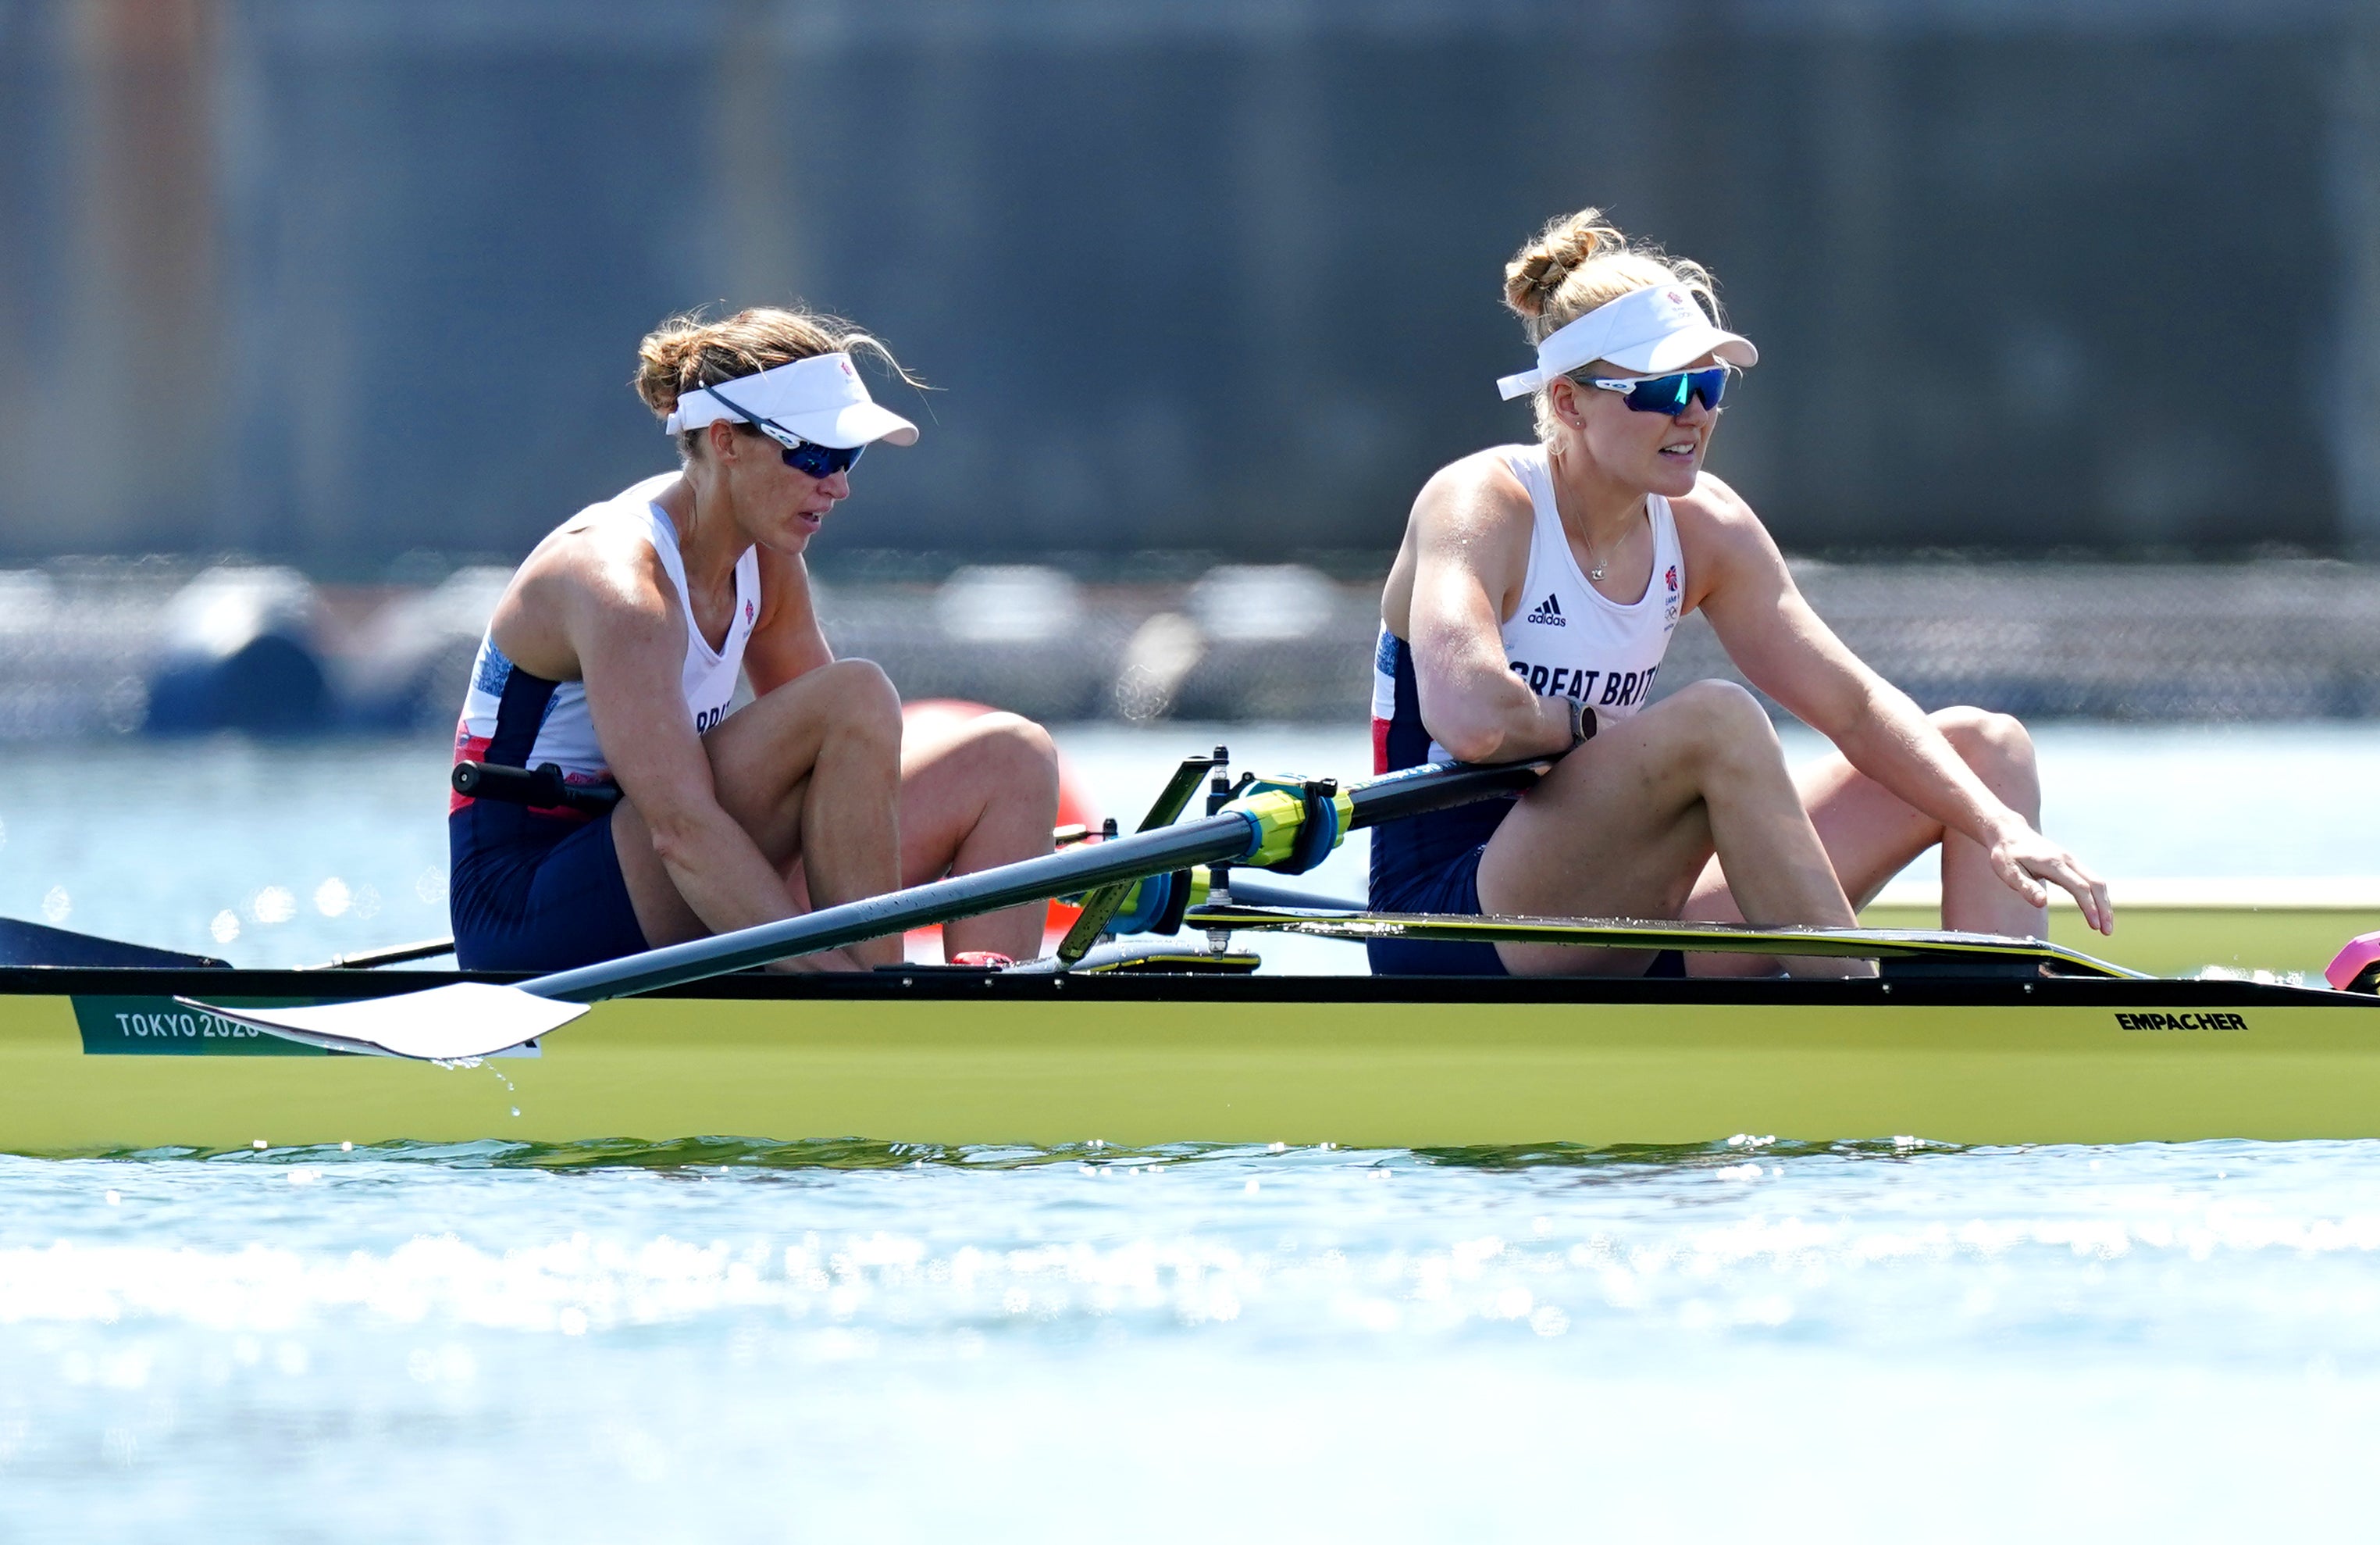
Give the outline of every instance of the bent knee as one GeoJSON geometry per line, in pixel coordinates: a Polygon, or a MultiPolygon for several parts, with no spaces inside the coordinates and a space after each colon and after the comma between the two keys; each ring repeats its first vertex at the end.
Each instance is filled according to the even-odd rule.
{"type": "Polygon", "coordinates": [[[1958,706],[1936,712],[1928,719],[1969,764],[1980,767],[1990,761],[2011,767],[2030,767],[2034,759],[2034,745],[2024,725],[2014,716],[1967,706],[1958,706]]]}
{"type": "Polygon", "coordinates": [[[783,690],[800,689],[803,716],[822,726],[830,737],[845,741],[861,739],[886,747],[897,755],[903,734],[902,704],[897,691],[883,670],[872,661],[837,660],[808,673],[783,690]]]}
{"type": "Polygon", "coordinates": [[[982,714],[968,725],[970,745],[995,775],[1037,786],[1046,784],[1054,795],[1059,776],[1057,748],[1050,733],[1039,723],[1013,712],[999,711],[982,714]]]}
{"type": "Polygon", "coordinates": [[[1781,746],[1767,714],[1751,692],[1734,682],[1707,678],[1686,686],[1669,700],[1687,734],[1687,747],[1700,760],[1714,761],[1753,759],[1764,764],[1781,760],[1781,746]]]}
{"type": "Polygon", "coordinates": [[[862,659],[836,660],[814,671],[805,679],[814,681],[837,707],[856,718],[880,722],[887,718],[897,724],[901,713],[900,695],[882,668],[872,661],[862,659]]]}

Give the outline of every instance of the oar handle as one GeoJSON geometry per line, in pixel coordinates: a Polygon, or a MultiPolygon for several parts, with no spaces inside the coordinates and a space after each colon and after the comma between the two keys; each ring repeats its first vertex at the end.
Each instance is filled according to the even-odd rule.
{"type": "MultiPolygon", "coordinates": [[[[1201,864],[1244,862],[1257,856],[1288,829],[1298,803],[1271,795],[1271,826],[1245,809],[1228,808],[1214,815],[826,908],[802,916],[538,978],[519,984],[526,992],[566,1002],[591,1002],[650,991],[1065,894],[1201,864]]],[[[1532,785],[1551,758],[1482,767],[1427,763],[1348,789],[1351,830],[1441,809],[1532,785]]]]}
{"type": "Polygon", "coordinates": [[[547,762],[531,769],[467,760],[455,763],[449,781],[456,792],[474,798],[485,798],[539,809],[566,809],[598,816],[611,809],[621,797],[618,787],[607,785],[574,785],[566,782],[557,763],[547,762]]]}
{"type": "Polygon", "coordinates": [[[1374,826],[1533,786],[1559,759],[1550,757],[1513,762],[1488,764],[1427,763],[1355,785],[1349,790],[1354,813],[1350,829],[1374,826]]]}

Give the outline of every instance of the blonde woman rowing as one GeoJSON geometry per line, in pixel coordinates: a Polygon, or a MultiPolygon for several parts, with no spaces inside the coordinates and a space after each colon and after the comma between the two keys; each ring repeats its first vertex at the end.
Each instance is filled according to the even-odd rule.
{"type": "MultiPolygon", "coordinates": [[[[1733,372],[1757,361],[1750,342],[1722,329],[1712,279],[1699,265],[1636,246],[1591,209],[1551,225],[1507,265],[1506,294],[1537,351],[1536,368],[1501,382],[1503,395],[1534,397],[1538,443],[1482,450],[1442,469],[1420,492],[1384,594],[1373,692],[1377,764],[1384,772],[1442,757],[1479,762],[1568,752],[1538,785],[1520,797],[1402,821],[1374,834],[1371,904],[1379,910],[1747,920],[1759,925],[1847,925],[1887,880],[1939,844],[1946,927],[2038,936],[2050,885],[2071,894],[2095,929],[2113,926],[2105,884],[2037,829],[2039,795],[2030,738],[2013,718],[1960,707],[1927,715],[1854,656],[1809,608],[1751,505],[1703,468],[1733,372]],[[1744,676],[1839,748],[1796,786],[1764,711],[1742,687],[1708,680],[1648,701],[1668,641],[1682,616],[1700,609],[1744,676]]],[[[1383,973],[1642,973],[1653,957],[1546,945],[1374,943],[1373,967],[1383,973]]],[[[1694,971],[1767,969],[1739,956],[1690,961],[1694,971]]],[[[1865,967],[1809,960],[1812,974],[1865,967]]]]}
{"type": "MultiPolygon", "coordinates": [[[[815,615],[804,552],[843,499],[868,445],[914,444],[917,429],[870,399],[852,359],[865,351],[899,369],[875,339],[810,312],[759,308],[715,322],[676,318],[643,339],[636,389],[674,439],[679,466],[578,513],[537,545],[501,599],[484,639],[456,738],[456,757],[516,767],[555,762],[572,785],[616,785],[623,797],[601,818],[457,797],[451,810],[452,908],[458,962],[468,968],[555,970],[763,922],[1050,851],[1058,789],[1054,750],[1039,727],[1008,713],[944,720],[905,743],[900,700],[878,666],[835,659],[815,615]],[[758,700],[731,713],[740,671],[758,700]]],[[[950,924],[945,947],[1023,956],[1038,954],[1044,908],[1037,906],[950,924]]],[[[897,936],[808,959],[807,966],[850,969],[900,961],[897,936]]]]}

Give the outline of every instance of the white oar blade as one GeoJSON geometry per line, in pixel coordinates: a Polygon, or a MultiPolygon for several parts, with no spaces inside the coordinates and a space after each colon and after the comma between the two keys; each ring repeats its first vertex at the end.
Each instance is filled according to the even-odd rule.
{"type": "Polygon", "coordinates": [[[545,998],[505,986],[482,983],[455,983],[411,993],[307,1007],[224,1007],[182,998],[184,1004],[282,1038],[328,1049],[442,1062],[485,1057],[528,1042],[587,1013],[589,1005],[545,998]]]}

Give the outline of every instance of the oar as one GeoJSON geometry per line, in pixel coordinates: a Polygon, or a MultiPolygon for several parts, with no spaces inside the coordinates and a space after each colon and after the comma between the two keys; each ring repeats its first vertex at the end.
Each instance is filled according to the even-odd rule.
{"type": "Polygon", "coordinates": [[[115,940],[13,918],[0,918],[0,968],[17,967],[161,969],[228,968],[228,963],[220,959],[115,940]]]}
{"type": "Polygon", "coordinates": [[[2040,939],[1951,931],[1842,928],[1756,928],[1711,922],[1621,918],[1576,918],[1328,911],[1258,904],[1194,908],[1185,915],[1184,927],[1232,931],[1273,931],[1354,942],[1387,941],[1500,943],[1812,957],[1913,958],[1988,967],[2048,965],[2076,975],[2146,979],[2146,975],[2040,939]]]}
{"type": "MultiPolygon", "coordinates": [[[[460,982],[412,993],[310,1007],[225,1008],[193,1002],[189,1004],[281,1037],[329,1048],[443,1061],[486,1056],[537,1038],[580,1016],[592,1002],[639,993],[1048,897],[1209,863],[1264,865],[1289,858],[1306,808],[1295,795],[1271,790],[1245,797],[1208,817],[819,910],[803,916],[538,978],[516,986],[460,982]]],[[[1497,765],[1427,764],[1358,785],[1336,796],[1342,832],[1476,800],[1530,785],[1548,762],[1537,760],[1497,765]]]]}

